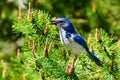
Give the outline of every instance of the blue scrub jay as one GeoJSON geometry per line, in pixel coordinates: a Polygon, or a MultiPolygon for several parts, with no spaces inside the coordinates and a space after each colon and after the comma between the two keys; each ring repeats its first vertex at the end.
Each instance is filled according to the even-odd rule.
{"type": "Polygon", "coordinates": [[[59,29],[59,33],[61,42],[65,48],[68,48],[66,49],[73,51],[71,52],[75,53],[75,58],[74,58],[76,61],[78,54],[82,52],[82,53],[86,53],[97,65],[102,66],[102,61],[94,55],[94,53],[90,51],[85,40],[84,41],[83,37],[78,34],[77,33],[74,28],[71,22],[68,18],[58,18],[54,20],[49,21],[51,22],[51,24],[57,25],[59,29]]]}

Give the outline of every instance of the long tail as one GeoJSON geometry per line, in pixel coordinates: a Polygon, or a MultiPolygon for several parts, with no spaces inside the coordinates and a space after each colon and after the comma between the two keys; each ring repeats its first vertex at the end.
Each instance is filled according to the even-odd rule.
{"type": "Polygon", "coordinates": [[[103,66],[103,62],[97,57],[94,55],[94,53],[88,50],[87,49],[88,55],[98,66],[103,66]]]}

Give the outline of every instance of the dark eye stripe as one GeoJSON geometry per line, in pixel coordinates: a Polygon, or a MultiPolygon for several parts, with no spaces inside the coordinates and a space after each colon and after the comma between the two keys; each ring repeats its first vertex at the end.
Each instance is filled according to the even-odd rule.
{"type": "Polygon", "coordinates": [[[60,23],[64,23],[64,21],[59,21],[60,23]]]}

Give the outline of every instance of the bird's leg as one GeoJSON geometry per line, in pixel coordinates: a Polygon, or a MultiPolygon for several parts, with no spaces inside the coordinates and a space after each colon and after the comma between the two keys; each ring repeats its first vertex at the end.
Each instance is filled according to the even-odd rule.
{"type": "Polygon", "coordinates": [[[64,50],[64,54],[65,64],[65,66],[68,60],[70,55],[68,51],[67,52],[65,48],[64,50]]]}
{"type": "Polygon", "coordinates": [[[66,73],[69,75],[73,75],[75,70],[75,69],[74,65],[78,56],[77,53],[72,61],[72,64],[70,64],[67,66],[66,73]]]}
{"type": "Polygon", "coordinates": [[[78,55],[76,53],[75,55],[72,62],[72,65],[73,67],[77,59],[78,55]]]}

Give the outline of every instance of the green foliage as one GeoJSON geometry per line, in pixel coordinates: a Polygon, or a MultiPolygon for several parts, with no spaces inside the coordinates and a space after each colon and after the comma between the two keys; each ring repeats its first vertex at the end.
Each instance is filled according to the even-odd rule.
{"type": "Polygon", "coordinates": [[[119,0],[111,0],[107,1],[103,0],[69,0],[70,1],[64,0],[40,0],[33,0],[21,1],[19,2],[15,0],[5,0],[0,3],[0,12],[1,16],[0,21],[0,38],[8,40],[6,39],[14,40],[16,39],[15,34],[13,34],[12,30],[13,20],[15,16],[16,14],[17,16],[17,10],[19,5],[23,7],[24,8],[28,6],[24,5],[29,2],[31,2],[33,8],[38,9],[44,10],[48,12],[53,16],[51,17],[65,17],[70,18],[77,27],[77,30],[81,32],[87,33],[91,31],[92,30],[97,27],[98,28],[102,28],[106,31],[111,34],[113,34],[119,37],[120,33],[119,34],[120,28],[120,4],[119,6],[120,2],[119,0]]]}
{"type": "Polygon", "coordinates": [[[120,32],[119,34],[120,26],[120,13],[119,15],[120,11],[120,1],[118,0],[113,0],[115,1],[111,0],[107,1],[103,0],[68,0],[70,1],[64,0],[42,0],[40,3],[39,0],[36,1],[32,0],[31,0],[33,4],[33,5],[35,8],[39,8],[43,10],[49,11],[52,16],[59,17],[66,17],[71,19],[76,26],[78,26],[77,29],[78,31],[82,31],[87,33],[91,31],[92,29],[97,28],[102,28],[110,34],[113,34],[118,36],[119,38],[120,32]]]}
{"type": "Polygon", "coordinates": [[[22,35],[22,36],[21,40],[24,44],[21,49],[20,53],[18,50],[17,55],[11,57],[10,60],[6,61],[1,61],[0,70],[0,74],[3,74],[3,70],[5,69],[7,74],[4,78],[3,75],[0,75],[0,79],[17,80],[51,80],[55,79],[60,80],[72,80],[70,79],[77,80],[94,80],[98,79],[109,80],[118,80],[120,75],[120,63],[120,59],[119,61],[120,56],[120,52],[119,48],[116,43],[114,37],[109,37],[107,33],[104,30],[100,29],[99,33],[95,33],[94,29],[92,33],[91,31],[91,37],[87,40],[89,41],[88,45],[93,52],[104,62],[103,67],[98,66],[93,62],[84,54],[81,53],[75,64],[75,71],[72,75],[68,75],[66,72],[66,67],[67,65],[72,63],[72,60],[74,56],[70,51],[66,53],[66,52],[61,44],[58,36],[58,32],[55,26],[53,26],[49,25],[50,16],[49,16],[47,12],[34,10],[31,12],[33,12],[32,17],[28,14],[25,12],[22,17],[21,20],[15,19],[13,27],[14,32],[18,35],[22,35]],[[93,35],[97,34],[101,37],[101,40],[100,40],[93,35]]]}
{"type": "Polygon", "coordinates": [[[15,16],[14,17],[15,13],[14,15],[16,9],[15,6],[16,6],[15,3],[10,2],[7,0],[5,0],[1,2],[0,5],[0,40],[1,38],[7,40],[9,36],[9,39],[15,39],[11,36],[15,36],[14,35],[12,32],[12,21],[15,16]]]}

